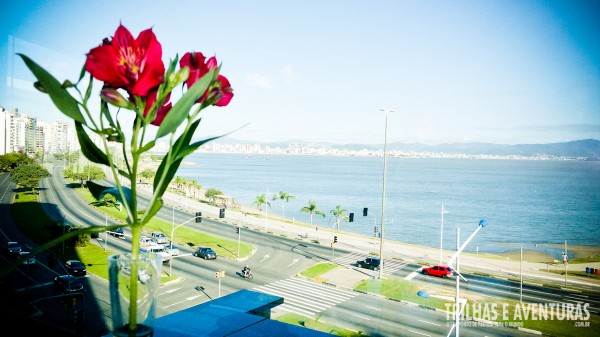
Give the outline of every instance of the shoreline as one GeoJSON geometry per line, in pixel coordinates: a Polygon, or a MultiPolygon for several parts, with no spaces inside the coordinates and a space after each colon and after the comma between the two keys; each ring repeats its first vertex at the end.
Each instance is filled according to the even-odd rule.
{"type": "MultiPolygon", "coordinates": [[[[562,259],[549,251],[555,251],[558,256],[564,251],[564,245],[552,243],[542,244],[527,243],[523,244],[503,242],[496,242],[495,245],[501,250],[497,252],[487,252],[490,254],[501,256],[510,260],[516,261],[520,261],[520,249],[514,247],[520,244],[523,248],[523,260],[528,262],[551,263],[558,263],[562,264],[562,259]],[[500,248],[505,245],[513,247],[500,248]]],[[[567,248],[570,259],[578,259],[600,255],[600,246],[575,245],[569,246],[568,244],[567,248]]],[[[233,202],[235,204],[230,206],[232,211],[236,211],[245,214],[261,217],[262,215],[256,207],[252,206],[233,202]]],[[[294,219],[284,218],[277,214],[269,214],[269,219],[309,229],[315,228],[308,223],[294,219]]],[[[205,190],[201,187],[197,197],[187,196],[193,200],[206,203],[208,201],[204,196],[205,190]]],[[[152,161],[150,162],[144,162],[141,166],[156,170],[160,163],[152,161]]],[[[431,247],[418,244],[413,245],[429,249],[434,249],[437,247],[431,247]]],[[[361,233],[347,232],[348,234],[369,237],[361,233]]],[[[412,243],[393,241],[403,244],[412,244],[412,243]]],[[[178,195],[174,190],[169,192],[178,195]]],[[[323,228],[319,227],[319,229],[328,230],[323,228]]]]}

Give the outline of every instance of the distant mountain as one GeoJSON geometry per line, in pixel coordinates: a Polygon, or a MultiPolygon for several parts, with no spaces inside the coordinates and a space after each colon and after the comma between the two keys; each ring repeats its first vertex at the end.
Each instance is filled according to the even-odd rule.
{"type": "MultiPolygon", "coordinates": [[[[531,157],[538,156],[581,158],[585,158],[588,160],[600,160],[600,140],[592,139],[581,140],[559,143],[537,144],[520,144],[512,145],[485,143],[455,143],[447,144],[429,145],[418,143],[402,143],[396,142],[387,144],[388,151],[414,152],[426,152],[452,154],[477,155],[520,156],[531,157]]],[[[377,151],[382,149],[382,145],[364,144],[344,144],[322,143],[299,141],[275,142],[266,142],[260,143],[256,142],[242,141],[231,139],[219,139],[218,143],[241,144],[258,144],[266,146],[286,148],[291,145],[301,146],[325,147],[342,150],[356,151],[365,150],[377,151]]]]}

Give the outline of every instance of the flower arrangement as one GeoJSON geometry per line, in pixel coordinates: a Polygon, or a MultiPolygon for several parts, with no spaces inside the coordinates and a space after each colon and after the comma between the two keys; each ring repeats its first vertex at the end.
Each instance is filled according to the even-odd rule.
{"type": "MultiPolygon", "coordinates": [[[[233,91],[227,78],[220,74],[220,67],[215,57],[205,57],[201,52],[187,52],[179,60],[177,56],[165,68],[162,58],[162,47],[151,29],[144,30],[135,39],[126,27],[119,25],[113,37],[104,39],[100,45],[90,50],[86,57],[84,66],[76,83],[67,80],[61,83],[35,62],[23,54],[19,55],[36,78],[35,87],[49,96],[55,106],[65,115],[73,120],[82,152],[86,158],[95,163],[107,166],[111,170],[116,186],[104,192],[113,194],[123,205],[127,215],[127,225],[131,227],[132,235],[131,257],[134,261],[140,253],[140,239],[142,228],[163,206],[162,197],[184,158],[215,137],[192,142],[192,138],[199,126],[202,110],[210,106],[224,107],[228,105],[233,97],[233,91]],[[138,213],[137,192],[136,183],[141,155],[155,147],[157,140],[169,136],[169,150],[160,163],[153,182],[153,192],[148,207],[138,213]],[[101,82],[99,109],[95,110],[88,106],[96,80],[101,82]],[[120,147],[126,164],[120,170],[116,164],[110,149],[111,144],[120,147]],[[182,94],[176,103],[171,102],[171,93],[177,88],[181,88],[182,94]],[[92,139],[89,134],[96,134],[101,140],[101,148],[92,139]],[[126,127],[131,127],[130,140],[124,131],[126,127]],[[126,187],[121,177],[130,180],[130,188],[126,187]],[[133,115],[133,123],[126,123],[133,115]],[[88,80],[84,81],[88,73],[88,80]]],[[[133,332],[137,328],[135,305],[129,308],[129,330],[133,332]]],[[[130,293],[130,303],[136,303],[136,278],[131,276],[130,293]]],[[[136,265],[131,265],[131,275],[137,275],[136,265]]]]}

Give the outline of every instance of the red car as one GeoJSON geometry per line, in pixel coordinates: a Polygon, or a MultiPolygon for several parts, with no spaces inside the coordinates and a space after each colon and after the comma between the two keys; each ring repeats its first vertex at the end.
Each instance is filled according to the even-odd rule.
{"type": "Polygon", "coordinates": [[[422,270],[422,274],[426,275],[430,275],[439,277],[446,278],[453,275],[453,271],[451,267],[445,266],[434,266],[430,267],[424,267],[422,270]]]}

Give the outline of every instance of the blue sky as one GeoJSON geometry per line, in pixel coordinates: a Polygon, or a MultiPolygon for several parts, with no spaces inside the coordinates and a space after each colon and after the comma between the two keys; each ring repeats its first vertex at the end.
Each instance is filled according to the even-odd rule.
{"type": "Polygon", "coordinates": [[[143,30],[151,27],[162,45],[164,62],[193,50],[216,56],[236,92],[229,107],[208,109],[197,136],[226,133],[249,123],[228,138],[258,141],[280,141],[299,140],[325,142],[383,144],[386,118],[380,108],[394,109],[388,118],[388,142],[419,142],[428,144],[474,142],[487,142],[505,144],[558,142],[600,137],[600,1],[509,1],[315,1],[130,1],[0,0],[3,18],[0,22],[0,106],[32,115],[43,121],[52,121],[62,117],[43,95],[29,89],[33,78],[13,53],[22,52],[50,70],[59,80],[76,79],[88,51],[113,33],[120,22],[136,36],[143,30]]]}

